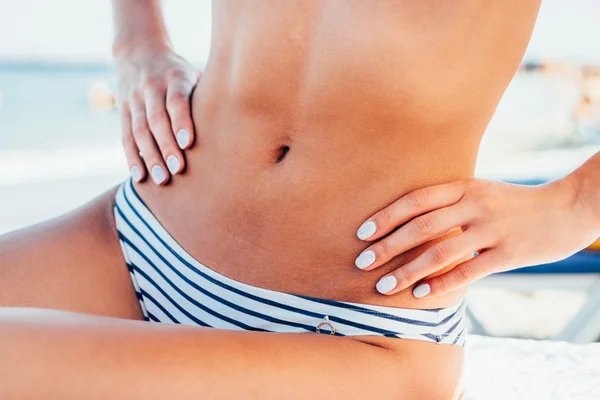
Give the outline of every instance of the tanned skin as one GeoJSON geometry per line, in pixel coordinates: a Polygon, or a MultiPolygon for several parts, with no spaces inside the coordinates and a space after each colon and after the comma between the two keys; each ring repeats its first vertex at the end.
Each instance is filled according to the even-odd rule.
{"type": "MultiPolygon", "coordinates": [[[[462,290],[429,299],[415,299],[410,288],[390,297],[376,293],[375,284],[382,275],[415,258],[434,242],[430,242],[393,259],[388,265],[369,273],[354,267],[354,259],[366,245],[354,235],[363,220],[413,189],[473,176],[479,141],[504,91],[520,63],[535,22],[540,1],[446,1],[224,0],[213,3],[213,32],[210,59],[190,102],[196,144],[185,152],[186,170],[163,187],[147,182],[136,184],[136,190],[173,237],[200,262],[228,277],[268,289],[332,299],[410,308],[434,308],[455,305],[463,295],[462,290]]],[[[141,315],[116,235],[113,214],[114,188],[72,214],[0,237],[0,307],[50,308],[86,314],[18,308],[0,310],[0,398],[166,398],[248,398],[435,399],[454,398],[459,394],[463,352],[459,347],[407,340],[367,337],[341,338],[307,334],[263,334],[144,323],[141,315]]],[[[148,39],[165,46],[157,2],[113,1],[123,43],[131,42],[129,57],[137,57],[146,44],[134,39],[135,24],[143,24],[148,39]]]]}

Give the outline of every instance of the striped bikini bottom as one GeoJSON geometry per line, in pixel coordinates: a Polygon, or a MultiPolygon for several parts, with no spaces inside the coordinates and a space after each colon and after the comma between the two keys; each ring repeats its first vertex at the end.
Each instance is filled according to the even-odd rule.
{"type": "Polygon", "coordinates": [[[149,321],[202,326],[223,329],[274,332],[317,333],[343,336],[376,335],[394,338],[410,339],[464,346],[466,334],[466,319],[464,302],[450,308],[430,309],[407,309],[361,304],[296,295],[264,289],[230,279],[203,265],[188,254],[159,223],[136,192],[130,178],[122,184],[117,192],[114,209],[118,234],[123,252],[145,319],[149,321]]]}

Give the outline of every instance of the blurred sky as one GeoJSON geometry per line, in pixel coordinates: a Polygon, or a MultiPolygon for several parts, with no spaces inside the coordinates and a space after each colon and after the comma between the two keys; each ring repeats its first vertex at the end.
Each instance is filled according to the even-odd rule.
{"type": "MultiPolygon", "coordinates": [[[[112,33],[110,2],[106,0],[0,0],[0,59],[69,60],[110,62],[110,52],[112,33]]],[[[525,59],[532,60],[546,59],[563,61],[600,63],[600,0],[543,0],[539,19],[525,59]]],[[[208,54],[210,31],[210,0],[163,0],[168,27],[177,51],[195,63],[203,64],[208,54]]]]}

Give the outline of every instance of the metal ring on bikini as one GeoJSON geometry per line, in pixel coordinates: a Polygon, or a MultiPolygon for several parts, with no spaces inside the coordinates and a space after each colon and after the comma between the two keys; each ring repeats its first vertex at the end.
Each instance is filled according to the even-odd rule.
{"type": "Polygon", "coordinates": [[[316,333],[320,333],[322,327],[327,327],[330,331],[330,335],[334,335],[336,331],[335,327],[333,325],[329,320],[328,316],[326,316],[322,319],[324,320],[316,327],[316,333]]]}

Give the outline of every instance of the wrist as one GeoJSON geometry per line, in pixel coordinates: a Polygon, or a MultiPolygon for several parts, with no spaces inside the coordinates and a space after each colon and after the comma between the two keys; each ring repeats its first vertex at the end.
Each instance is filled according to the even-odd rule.
{"type": "Polygon", "coordinates": [[[146,32],[143,33],[139,32],[136,34],[121,33],[115,36],[112,47],[112,52],[113,58],[117,61],[124,58],[130,58],[133,56],[141,54],[153,54],[168,51],[172,51],[171,43],[166,33],[156,32],[152,33],[146,32]]]}
{"type": "Polygon", "coordinates": [[[569,194],[572,210],[579,213],[585,222],[595,227],[600,234],[600,188],[590,182],[587,175],[577,170],[561,179],[556,182],[561,184],[569,194]]]}

